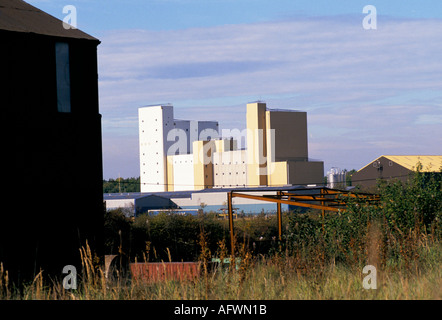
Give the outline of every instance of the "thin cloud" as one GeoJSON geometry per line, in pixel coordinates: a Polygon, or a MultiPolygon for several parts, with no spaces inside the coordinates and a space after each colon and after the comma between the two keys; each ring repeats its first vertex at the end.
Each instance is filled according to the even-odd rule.
{"type": "MultiPolygon", "coordinates": [[[[270,107],[293,108],[308,111],[311,149],[311,156],[325,160],[338,158],[327,145],[332,137],[340,140],[338,145],[347,149],[346,144],[358,149],[366,142],[366,151],[359,156],[369,159],[377,157],[377,148],[383,146],[394,153],[411,151],[403,141],[419,141],[419,150],[440,149],[433,152],[442,152],[440,145],[441,128],[436,128],[432,135],[417,139],[415,135],[426,134],[427,130],[421,125],[438,123],[441,115],[442,91],[442,62],[439,55],[442,50],[442,20],[387,19],[378,24],[378,30],[363,30],[360,19],[311,18],[298,20],[167,31],[125,30],[110,32],[101,37],[102,43],[99,47],[100,102],[103,119],[112,118],[111,124],[115,127],[115,121],[136,116],[138,107],[162,101],[184,108],[189,116],[202,114],[209,119],[222,119],[224,128],[238,126],[238,118],[231,115],[244,113],[234,108],[222,116],[223,107],[235,105],[245,110],[244,96],[267,100],[270,107]],[[377,143],[385,133],[389,135],[388,143],[377,143]],[[194,109],[188,101],[199,101],[199,109],[194,109]],[[357,133],[357,141],[350,138],[357,133]],[[210,101],[203,109],[204,101],[210,101]]],[[[133,120],[133,139],[138,139],[136,124],[133,120]]]]}

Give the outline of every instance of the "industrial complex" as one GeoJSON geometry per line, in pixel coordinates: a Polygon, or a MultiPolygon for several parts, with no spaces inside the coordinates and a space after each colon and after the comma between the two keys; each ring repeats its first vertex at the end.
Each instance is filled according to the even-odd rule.
{"type": "Polygon", "coordinates": [[[323,161],[309,161],[308,154],[307,127],[307,112],[268,109],[265,103],[261,102],[247,103],[247,128],[241,137],[220,137],[218,121],[198,121],[173,119],[173,105],[148,106],[139,109],[139,132],[141,192],[156,192],[198,190],[210,188],[278,186],[319,184],[323,182],[324,166],[323,161]],[[241,145],[242,137],[246,142],[247,148],[241,145]]]}
{"type": "MultiPolygon", "coordinates": [[[[177,207],[195,210],[202,207],[208,210],[221,210],[226,206],[227,192],[233,189],[243,189],[258,188],[261,193],[275,194],[277,188],[284,188],[312,186],[323,183],[324,165],[323,161],[310,161],[308,155],[307,126],[307,112],[276,109],[269,109],[264,102],[247,103],[246,128],[240,136],[221,137],[218,122],[174,119],[173,105],[159,105],[139,108],[139,133],[141,194],[105,195],[107,208],[126,207],[130,201],[134,213],[149,210],[158,209],[158,203],[165,203],[158,198],[147,207],[144,200],[154,194],[158,197],[171,199],[177,207]]],[[[247,212],[276,209],[274,204],[265,204],[248,199],[235,199],[238,209],[247,212]]],[[[173,205],[167,204],[163,208],[176,209],[173,205]]]]}
{"type": "MultiPolygon", "coordinates": [[[[140,188],[141,192],[122,194],[104,194],[107,209],[126,208],[127,215],[136,215],[143,212],[163,210],[170,210],[187,213],[205,211],[226,212],[229,192],[247,192],[254,195],[276,196],[279,190],[300,194],[314,193],[317,187],[324,187],[324,162],[310,160],[308,154],[307,113],[301,111],[274,109],[269,109],[264,101],[247,103],[246,118],[246,129],[236,135],[221,136],[218,121],[203,121],[175,119],[172,104],[139,107],[140,188]]],[[[403,181],[414,171],[418,162],[422,163],[424,171],[437,171],[442,164],[442,156],[381,156],[352,175],[353,186],[365,188],[375,185],[378,179],[388,179],[397,178],[403,181]]],[[[236,212],[253,213],[276,211],[276,204],[255,199],[238,197],[231,200],[236,212]]],[[[332,168],[327,174],[327,188],[346,189],[346,170],[332,168]]],[[[282,210],[290,209],[289,204],[282,204],[282,210]]]]}

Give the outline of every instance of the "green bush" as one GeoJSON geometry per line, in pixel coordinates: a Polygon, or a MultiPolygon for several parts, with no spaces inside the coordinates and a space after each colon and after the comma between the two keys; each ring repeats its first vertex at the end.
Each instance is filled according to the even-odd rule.
{"type": "Polygon", "coordinates": [[[424,241],[441,241],[442,227],[442,173],[425,173],[421,171],[422,167],[418,166],[415,174],[405,183],[398,181],[380,181],[377,186],[380,198],[378,206],[369,205],[362,200],[348,198],[346,212],[328,214],[323,218],[315,211],[311,211],[304,214],[295,214],[290,217],[288,231],[286,235],[288,253],[292,255],[321,254],[325,261],[343,262],[349,265],[358,264],[365,264],[371,258],[384,265],[399,262],[408,266],[418,260],[424,241]]]}

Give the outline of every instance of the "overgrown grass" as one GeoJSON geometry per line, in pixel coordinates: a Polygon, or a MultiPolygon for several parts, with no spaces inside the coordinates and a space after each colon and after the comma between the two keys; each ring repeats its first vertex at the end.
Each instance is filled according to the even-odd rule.
{"type": "MultiPolygon", "coordinates": [[[[0,299],[77,299],[81,300],[100,299],[144,299],[153,300],[176,299],[192,300],[199,299],[223,300],[228,299],[273,300],[316,299],[442,299],[442,176],[417,173],[408,184],[393,182],[378,185],[381,201],[377,206],[367,206],[362,202],[349,202],[346,213],[330,214],[323,217],[315,211],[287,216],[283,242],[274,242],[263,255],[261,250],[254,251],[253,241],[262,236],[267,238],[276,233],[274,220],[263,217],[239,220],[237,224],[240,230],[233,255],[229,249],[222,224],[213,219],[207,219],[193,223],[194,218],[162,215],[156,218],[145,217],[135,222],[134,230],[142,235],[136,253],[146,261],[172,261],[173,252],[185,251],[201,263],[201,275],[193,280],[150,282],[134,279],[121,273],[106,278],[103,266],[97,263],[88,247],[81,249],[82,263],[77,290],[65,290],[60,281],[45,278],[44,273],[39,273],[32,282],[24,284],[19,290],[10,284],[7,271],[0,264],[0,299]],[[365,265],[374,265],[377,271],[377,289],[364,289],[363,280],[367,275],[362,272],[365,265]],[[211,257],[240,259],[240,265],[214,266],[210,263],[211,257]],[[170,250],[166,246],[167,259],[160,258],[155,252],[155,247],[165,243],[176,246],[170,250]],[[145,241],[146,234],[152,242],[145,241]],[[140,256],[139,248],[145,248],[140,256]],[[259,226],[252,225],[258,221],[259,226]]],[[[119,251],[130,251],[130,246],[123,248],[121,240],[109,243],[109,248],[119,247],[119,251]]],[[[135,238],[128,238],[123,243],[133,243],[135,238]]]]}
{"type": "Polygon", "coordinates": [[[173,280],[151,283],[124,277],[106,278],[103,269],[93,267],[91,253],[83,249],[83,270],[76,290],[64,290],[61,282],[45,281],[42,273],[38,273],[34,281],[24,286],[22,291],[7,286],[7,274],[3,269],[0,279],[0,299],[49,300],[158,300],[192,300],[209,299],[213,300],[238,299],[266,300],[325,299],[442,299],[442,243],[433,242],[419,248],[419,257],[411,269],[401,260],[391,260],[377,270],[377,289],[364,290],[362,282],[365,275],[359,266],[336,263],[318,263],[310,265],[303,264],[302,257],[278,255],[272,257],[256,256],[247,260],[247,252],[243,252],[244,267],[234,268],[219,265],[206,273],[202,268],[201,276],[193,280],[179,281],[173,280]]]}

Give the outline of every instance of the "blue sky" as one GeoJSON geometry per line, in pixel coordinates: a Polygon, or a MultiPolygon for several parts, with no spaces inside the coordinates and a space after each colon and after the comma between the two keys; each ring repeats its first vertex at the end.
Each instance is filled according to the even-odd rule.
{"type": "Polygon", "coordinates": [[[76,6],[79,16],[79,28],[90,33],[99,33],[106,30],[119,29],[173,30],[200,27],[209,27],[230,24],[238,24],[262,22],[293,18],[298,16],[311,17],[349,15],[359,15],[365,5],[375,5],[379,13],[384,16],[408,18],[442,18],[442,2],[435,0],[422,0],[418,1],[404,0],[377,0],[373,1],[363,0],[233,0],[108,0],[29,0],[28,2],[59,18],[63,18],[62,9],[67,4],[76,6]]]}
{"type": "Polygon", "coordinates": [[[284,108],[302,110],[308,112],[309,157],[325,161],[325,171],[335,166],[344,169],[358,169],[382,154],[442,154],[442,1],[383,1],[225,0],[192,0],[82,1],[37,0],[28,2],[60,19],[64,18],[62,11],[64,5],[76,5],[78,28],[102,40],[98,51],[100,102],[100,110],[103,116],[103,150],[104,178],[139,176],[137,111],[140,106],[161,103],[173,103],[176,118],[219,121],[221,128],[245,128],[245,103],[264,99],[270,108],[284,108]],[[364,5],[374,5],[377,10],[377,30],[362,29],[364,5]]]}

